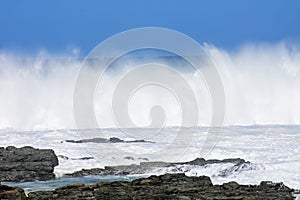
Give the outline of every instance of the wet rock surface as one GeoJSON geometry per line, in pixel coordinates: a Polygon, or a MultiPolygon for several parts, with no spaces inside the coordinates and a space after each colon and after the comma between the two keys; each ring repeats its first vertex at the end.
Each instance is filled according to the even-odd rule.
{"type": "Polygon", "coordinates": [[[214,159],[212,160],[206,160],[202,158],[198,158],[188,162],[166,163],[168,162],[142,162],[138,165],[134,164],[130,165],[107,166],[103,169],[102,168],[84,169],[68,174],[63,175],[66,177],[78,177],[92,175],[122,175],[139,174],[143,174],[148,173],[156,169],[167,168],[173,168],[174,172],[181,172],[181,167],[187,165],[191,165],[204,166],[212,164],[216,164],[229,163],[233,164],[233,166],[221,172],[220,176],[225,176],[235,171],[241,170],[245,168],[251,168],[252,164],[249,162],[239,158],[219,160],[214,159]]]}
{"type": "Polygon", "coordinates": [[[27,198],[23,189],[15,187],[5,186],[7,185],[1,185],[0,183],[0,199],[3,200],[23,200],[27,199],[27,198]]]}
{"type": "Polygon", "coordinates": [[[0,181],[9,181],[18,182],[23,181],[46,180],[55,179],[54,171],[54,167],[58,165],[58,160],[53,150],[49,149],[36,149],[31,147],[27,147],[17,148],[13,146],[5,147],[0,147],[0,181]]]}
{"type": "Polygon", "coordinates": [[[293,190],[281,183],[265,182],[261,182],[260,185],[239,185],[238,183],[234,182],[225,183],[221,185],[213,185],[209,177],[205,176],[195,177],[188,177],[183,174],[167,174],[159,176],[152,176],[135,180],[131,182],[120,181],[108,183],[101,182],[96,184],[86,185],[82,183],[79,183],[58,188],[53,191],[40,191],[28,193],[28,200],[43,200],[60,199],[64,200],[73,199],[112,199],[116,200],[123,199],[262,199],[272,199],[276,200],[291,199],[295,199],[292,195],[293,190]]]}

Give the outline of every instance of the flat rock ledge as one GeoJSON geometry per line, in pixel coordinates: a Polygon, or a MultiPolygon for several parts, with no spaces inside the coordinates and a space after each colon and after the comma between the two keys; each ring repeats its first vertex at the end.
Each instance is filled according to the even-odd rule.
{"type": "Polygon", "coordinates": [[[141,199],[164,199],[168,200],[179,199],[183,200],[188,199],[223,199],[247,199],[270,200],[268,199],[284,200],[295,199],[292,195],[294,190],[289,188],[282,183],[275,183],[267,181],[263,181],[258,185],[239,185],[238,183],[234,182],[225,183],[221,185],[213,185],[209,177],[205,176],[195,177],[189,177],[182,174],[167,174],[159,176],[152,176],[135,180],[131,182],[122,181],[112,182],[100,182],[95,184],[87,185],[80,183],[69,185],[56,189],[53,191],[42,191],[30,192],[26,197],[21,189],[0,185],[0,199],[33,200],[63,200],[86,199],[90,200],[95,199],[107,200],[112,199],[117,200],[134,199],[138,200],[141,199]]]}
{"type": "Polygon", "coordinates": [[[5,148],[0,146],[0,181],[11,181],[16,182],[27,181],[42,180],[42,181],[46,180],[55,179],[55,174],[53,173],[54,167],[58,165],[58,160],[53,150],[49,149],[36,149],[32,147],[27,146],[19,148],[13,146],[9,146],[5,148]]]}
{"type": "Polygon", "coordinates": [[[163,168],[173,167],[176,172],[180,172],[180,166],[187,165],[192,165],[203,166],[211,164],[232,163],[233,165],[231,168],[224,171],[219,176],[225,176],[235,171],[242,170],[245,168],[250,168],[254,166],[250,162],[240,158],[235,158],[219,160],[216,159],[206,160],[203,158],[195,158],[197,159],[187,162],[176,162],[172,163],[164,162],[142,162],[138,165],[135,164],[129,165],[107,166],[103,168],[82,169],[82,170],[67,174],[64,175],[64,177],[79,177],[93,175],[126,175],[143,174],[148,173],[156,169],[163,168]]]}

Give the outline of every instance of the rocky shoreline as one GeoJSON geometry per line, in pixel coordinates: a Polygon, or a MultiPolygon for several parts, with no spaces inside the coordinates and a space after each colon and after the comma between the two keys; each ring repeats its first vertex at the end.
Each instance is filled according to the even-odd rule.
{"type": "MultiPolygon", "coordinates": [[[[0,199],[24,200],[63,199],[132,199],[294,199],[293,194],[294,190],[286,186],[282,183],[275,183],[267,181],[263,181],[258,185],[241,185],[235,182],[231,182],[220,185],[213,185],[209,177],[205,176],[185,176],[182,166],[205,166],[213,164],[225,164],[229,163],[231,167],[227,168],[218,175],[225,176],[236,171],[252,169],[253,164],[240,158],[219,160],[206,160],[202,158],[198,158],[192,161],[172,163],[162,162],[142,162],[138,165],[134,165],[108,166],[104,168],[85,169],[65,175],[65,177],[79,177],[93,175],[123,175],[144,174],[152,170],[164,168],[171,169],[172,174],[166,174],[158,176],[151,176],[147,178],[142,178],[131,181],[101,182],[89,185],[81,183],[73,184],[58,188],[52,191],[37,191],[31,192],[26,195],[23,189],[16,187],[12,187],[0,184],[0,199]]],[[[58,160],[53,150],[49,149],[36,149],[32,147],[26,147],[18,148],[10,146],[5,148],[0,147],[0,181],[11,181],[18,182],[23,181],[46,180],[54,179],[54,167],[58,165],[58,160]]]]}
{"type": "Polygon", "coordinates": [[[172,172],[176,173],[184,172],[184,169],[181,169],[185,166],[205,166],[213,164],[221,164],[228,163],[232,164],[232,167],[225,169],[221,172],[220,176],[226,176],[232,172],[245,169],[249,169],[255,166],[253,164],[243,159],[237,158],[220,160],[214,159],[210,160],[206,160],[202,158],[195,158],[197,159],[187,162],[176,162],[172,163],[164,162],[142,162],[138,165],[134,164],[130,165],[108,166],[104,168],[83,169],[69,174],[65,174],[64,177],[79,177],[93,175],[127,175],[142,174],[146,174],[150,173],[159,169],[165,168],[165,169],[169,168],[172,172]]]}
{"type": "Polygon", "coordinates": [[[282,183],[275,183],[267,181],[262,182],[258,185],[241,185],[235,182],[231,182],[220,185],[213,185],[209,177],[205,176],[195,177],[189,177],[183,174],[167,174],[159,176],[151,176],[147,178],[142,178],[134,180],[131,182],[123,181],[109,182],[111,183],[101,182],[95,184],[87,185],[79,183],[58,188],[53,191],[43,191],[31,192],[26,196],[22,189],[0,185],[0,199],[29,200],[54,200],[58,199],[62,200],[81,199],[112,199],[116,200],[135,199],[253,199],[264,200],[268,199],[285,200],[294,199],[292,194],[294,190],[289,188],[282,183]]]}

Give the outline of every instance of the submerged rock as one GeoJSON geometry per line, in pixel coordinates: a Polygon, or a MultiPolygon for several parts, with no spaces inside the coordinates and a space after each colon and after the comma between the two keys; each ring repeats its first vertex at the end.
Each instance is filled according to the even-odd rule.
{"type": "Polygon", "coordinates": [[[54,167],[58,165],[58,160],[53,150],[49,149],[36,149],[28,146],[20,148],[12,147],[14,146],[10,146],[5,148],[0,146],[0,181],[12,181],[16,182],[23,181],[46,180],[55,179],[54,171],[54,167]]]}
{"type": "Polygon", "coordinates": [[[189,177],[182,174],[167,174],[159,176],[152,176],[135,180],[131,182],[121,181],[107,183],[103,182],[100,182],[96,184],[86,185],[82,183],[79,183],[58,188],[53,191],[40,191],[28,193],[28,200],[50,200],[59,199],[63,200],[76,199],[112,199],[116,200],[125,199],[259,199],[264,200],[271,199],[284,200],[294,199],[292,195],[293,189],[291,189],[281,183],[263,182],[259,185],[240,185],[235,182],[224,183],[223,185],[213,185],[209,177],[205,176],[195,177],[189,177]]]}

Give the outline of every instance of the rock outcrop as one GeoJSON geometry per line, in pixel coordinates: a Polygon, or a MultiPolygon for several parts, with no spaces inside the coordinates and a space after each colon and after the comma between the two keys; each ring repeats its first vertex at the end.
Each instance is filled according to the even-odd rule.
{"type": "Polygon", "coordinates": [[[18,148],[11,146],[5,148],[0,146],[0,181],[9,181],[18,182],[23,181],[46,180],[55,179],[54,171],[54,167],[58,165],[58,160],[53,150],[49,149],[36,149],[31,147],[27,147],[18,148]]]}
{"type": "Polygon", "coordinates": [[[73,140],[65,140],[65,142],[72,143],[155,143],[151,141],[141,140],[132,140],[126,141],[116,137],[113,137],[108,139],[104,138],[93,138],[89,139],[73,140]]]}
{"type": "Polygon", "coordinates": [[[203,166],[211,164],[231,163],[232,167],[228,168],[221,172],[220,171],[220,176],[226,176],[226,175],[244,168],[251,168],[252,164],[249,162],[239,158],[219,160],[214,159],[212,160],[206,160],[202,158],[198,158],[194,160],[187,162],[168,163],[166,162],[141,162],[140,165],[133,164],[131,165],[107,166],[103,170],[102,168],[84,169],[68,174],[63,175],[66,177],[78,177],[92,175],[119,175],[140,174],[151,173],[151,171],[155,171],[157,169],[168,168],[172,168],[172,171],[177,172],[182,172],[181,169],[182,166],[191,165],[203,166]]]}
{"type": "Polygon", "coordinates": [[[104,200],[112,199],[116,200],[135,199],[206,199],[248,199],[267,200],[269,199],[284,200],[295,199],[292,195],[293,190],[281,183],[265,182],[261,182],[260,185],[239,185],[238,183],[234,182],[225,183],[221,185],[213,185],[209,177],[204,176],[196,177],[188,177],[183,174],[165,174],[167,175],[155,176],[151,176],[147,178],[138,179],[131,182],[121,181],[106,183],[102,182],[90,185],[79,183],[58,188],[53,191],[41,191],[29,193],[28,198],[30,200],[51,200],[58,199],[62,200],[85,199],[99,199],[104,200]]]}
{"type": "Polygon", "coordinates": [[[7,185],[1,185],[0,183],[0,199],[3,200],[26,200],[27,198],[23,189],[15,187],[5,186],[7,185]]]}

